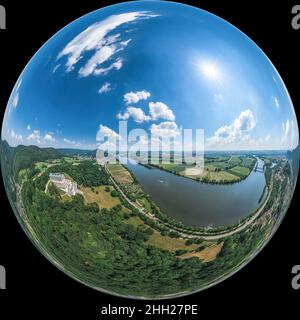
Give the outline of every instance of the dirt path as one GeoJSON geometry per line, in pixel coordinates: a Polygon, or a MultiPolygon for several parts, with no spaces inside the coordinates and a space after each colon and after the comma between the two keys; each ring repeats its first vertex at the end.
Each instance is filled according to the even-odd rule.
{"type": "Polygon", "coordinates": [[[44,192],[47,193],[49,184],[50,182],[50,181],[49,179],[46,185],[45,190],[44,192]]]}

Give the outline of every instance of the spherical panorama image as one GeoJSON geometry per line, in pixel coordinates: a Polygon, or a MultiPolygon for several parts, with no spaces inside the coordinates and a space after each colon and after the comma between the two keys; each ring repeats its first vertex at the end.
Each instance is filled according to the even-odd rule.
{"type": "Polygon", "coordinates": [[[257,45],[239,30],[219,17],[191,6],[165,1],[134,1],[106,7],[76,20],[54,35],[35,55],[21,74],[11,94],[3,121],[1,143],[1,165],[6,191],[15,215],[27,235],[44,256],[65,273],[85,285],[104,292],[131,298],[158,299],[182,296],[208,288],[235,273],[259,252],[276,231],[290,204],[297,178],[299,162],[299,141],[297,120],[289,94],[275,67],[257,45]]]}

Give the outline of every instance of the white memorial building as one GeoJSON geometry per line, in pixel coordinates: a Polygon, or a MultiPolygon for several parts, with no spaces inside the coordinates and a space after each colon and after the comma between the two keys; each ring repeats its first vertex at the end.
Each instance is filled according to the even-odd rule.
{"type": "Polygon", "coordinates": [[[49,177],[51,182],[52,182],[60,189],[65,192],[70,196],[75,196],[78,191],[77,187],[77,183],[72,181],[65,178],[63,174],[59,173],[50,173],[49,177]]]}

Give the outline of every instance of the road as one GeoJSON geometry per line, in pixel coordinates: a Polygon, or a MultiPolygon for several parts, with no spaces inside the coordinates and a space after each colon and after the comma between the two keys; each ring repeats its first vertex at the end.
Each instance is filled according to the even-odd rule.
{"type": "Polygon", "coordinates": [[[45,190],[44,192],[47,193],[49,184],[50,183],[50,179],[49,179],[46,185],[45,190]]]}
{"type": "Polygon", "coordinates": [[[163,222],[158,218],[154,215],[148,212],[143,208],[136,203],[130,200],[122,190],[114,179],[112,175],[105,164],[104,167],[116,189],[117,189],[126,201],[135,208],[141,213],[145,215],[154,221],[158,222],[163,225],[171,231],[177,232],[181,237],[186,238],[191,238],[200,237],[205,240],[216,240],[224,238],[239,232],[243,230],[253,223],[256,218],[261,214],[264,209],[265,205],[269,199],[271,192],[273,184],[273,178],[272,176],[271,186],[266,199],[264,203],[258,211],[248,220],[240,226],[233,230],[216,235],[203,235],[199,234],[199,235],[194,234],[192,235],[181,231],[175,228],[170,228],[169,226],[165,226],[164,222],[163,222]]]}

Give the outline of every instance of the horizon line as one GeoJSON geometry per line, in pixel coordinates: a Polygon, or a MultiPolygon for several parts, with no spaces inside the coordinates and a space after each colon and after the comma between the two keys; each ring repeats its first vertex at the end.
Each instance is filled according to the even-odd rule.
{"type": "MultiPolygon", "coordinates": [[[[271,152],[286,152],[295,150],[299,145],[294,148],[292,149],[234,149],[236,150],[230,149],[222,149],[218,150],[214,149],[210,149],[204,150],[204,154],[206,152],[260,152],[264,151],[271,152]]],[[[87,149],[89,148],[71,147],[63,147],[45,146],[45,147],[37,145],[32,144],[30,145],[21,144],[14,146],[10,145],[8,141],[7,140],[3,140],[1,139],[2,142],[7,142],[7,143],[10,147],[15,148],[21,146],[28,147],[33,146],[37,147],[41,149],[45,149],[50,148],[58,150],[67,149],[73,150],[90,151],[94,151],[98,150],[97,148],[87,149]]],[[[170,150],[166,152],[180,152],[180,151],[174,150],[170,150]]],[[[141,150],[140,152],[152,152],[150,151],[145,151],[141,150]]],[[[193,153],[196,151],[188,151],[193,153]]],[[[162,152],[160,151],[154,151],[157,152],[162,152]]],[[[125,152],[123,151],[118,151],[121,152],[125,152]]],[[[183,151],[181,151],[181,152],[185,152],[183,151]]]]}

